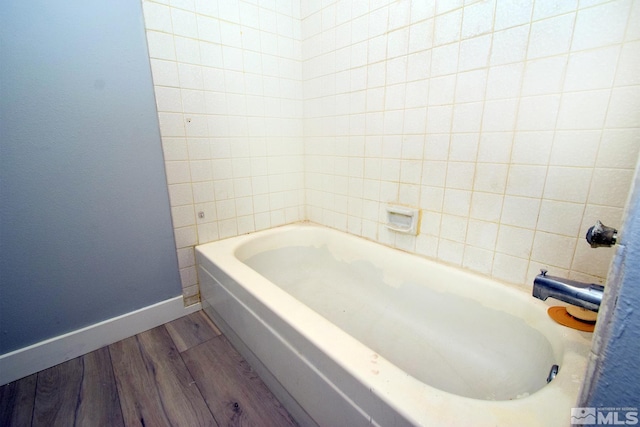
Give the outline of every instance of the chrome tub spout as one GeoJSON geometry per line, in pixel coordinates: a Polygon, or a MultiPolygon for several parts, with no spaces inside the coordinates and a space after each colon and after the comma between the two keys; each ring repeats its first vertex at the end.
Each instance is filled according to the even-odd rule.
{"type": "Polygon", "coordinates": [[[545,301],[548,297],[554,298],[595,312],[599,310],[600,305],[603,295],[604,287],[600,285],[594,284],[584,283],[572,280],[548,275],[546,270],[541,270],[541,273],[534,279],[533,292],[533,296],[545,301]]]}

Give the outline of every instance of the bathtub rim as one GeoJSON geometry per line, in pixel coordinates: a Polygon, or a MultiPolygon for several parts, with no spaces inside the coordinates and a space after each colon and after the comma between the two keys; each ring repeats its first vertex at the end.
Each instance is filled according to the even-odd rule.
{"type": "MultiPolygon", "coordinates": [[[[339,233],[340,237],[364,241],[392,251],[399,250],[345,232],[307,222],[301,222],[278,227],[197,246],[198,264],[212,263],[261,302],[271,311],[340,365],[346,371],[362,384],[371,385],[371,390],[405,418],[418,426],[429,421],[424,419],[426,407],[434,409],[454,405],[456,414],[476,424],[485,418],[488,424],[511,414],[521,422],[524,414],[536,419],[542,415],[545,421],[549,421],[548,415],[554,412],[552,407],[543,408],[544,415],[530,410],[534,400],[542,401],[538,405],[561,400],[570,407],[574,404],[584,375],[590,343],[589,334],[571,330],[558,325],[546,316],[547,305],[527,294],[524,287],[509,284],[449,265],[443,267],[472,277],[499,285],[500,292],[506,292],[546,313],[537,317],[543,322],[543,329],[530,324],[549,339],[549,333],[556,342],[550,341],[555,352],[559,340],[562,348],[560,371],[552,383],[526,397],[513,400],[490,401],[465,397],[440,390],[419,381],[360,342],[243,263],[236,255],[239,248],[258,237],[265,237],[300,229],[339,233]],[[376,355],[376,375],[371,375],[371,365],[363,362],[370,361],[372,355],[376,355]]],[[[437,266],[442,264],[409,252],[399,251],[403,254],[437,266]]],[[[566,414],[556,414],[565,420],[569,419],[568,409],[566,414]]]]}

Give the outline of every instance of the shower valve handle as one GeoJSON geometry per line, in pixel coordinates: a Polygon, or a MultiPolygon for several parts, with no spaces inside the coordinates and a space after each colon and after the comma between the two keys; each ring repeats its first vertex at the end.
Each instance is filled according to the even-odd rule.
{"type": "Polygon", "coordinates": [[[599,220],[597,220],[595,225],[589,228],[586,235],[586,241],[590,244],[592,248],[603,247],[610,247],[616,244],[618,231],[614,228],[606,226],[599,220]]]}

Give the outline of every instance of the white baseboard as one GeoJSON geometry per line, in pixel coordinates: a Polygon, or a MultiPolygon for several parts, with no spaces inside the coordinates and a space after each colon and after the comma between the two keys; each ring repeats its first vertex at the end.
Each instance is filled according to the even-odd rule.
{"type": "Polygon", "coordinates": [[[4,354],[0,355],[0,386],[82,355],[176,319],[201,309],[200,303],[188,307],[184,307],[182,296],[178,296],[77,330],[4,354]]]}

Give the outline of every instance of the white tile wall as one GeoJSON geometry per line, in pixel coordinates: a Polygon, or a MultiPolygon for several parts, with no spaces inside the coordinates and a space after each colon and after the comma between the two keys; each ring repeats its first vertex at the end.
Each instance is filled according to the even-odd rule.
{"type": "Polygon", "coordinates": [[[193,249],[194,245],[304,219],[303,118],[300,4],[284,0],[274,2],[236,1],[151,1],[143,0],[148,43],[167,172],[167,178],[182,282],[186,298],[197,297],[197,279],[193,249]]]}
{"type": "Polygon", "coordinates": [[[356,16],[351,2],[305,0],[301,7],[305,118],[305,167],[308,219],[517,284],[530,284],[540,266],[575,279],[604,281],[613,249],[591,249],[582,237],[597,218],[614,226],[619,224],[640,148],[640,31],[640,7],[637,1],[488,0],[467,2],[438,1],[420,2],[407,0],[360,2],[356,16]],[[384,227],[384,206],[388,203],[412,204],[423,209],[421,234],[414,238],[387,232],[384,227]],[[340,186],[328,185],[348,178],[364,181],[359,214],[339,208],[336,202],[340,186]],[[323,166],[336,164],[342,157],[365,164],[362,176],[323,166]],[[335,145],[335,141],[349,145],[356,138],[366,140],[363,155],[335,145]],[[340,54],[352,47],[367,61],[353,64],[340,54]],[[353,31],[338,41],[332,37],[350,25],[358,30],[357,41],[353,31]],[[365,101],[347,108],[346,101],[363,92],[365,101]],[[365,126],[344,126],[365,115],[365,126]],[[340,23],[326,17],[341,16],[340,23]],[[403,161],[405,150],[412,155],[403,161]]]}
{"type": "Polygon", "coordinates": [[[640,149],[640,2],[632,0],[601,1],[513,0],[447,1],[381,0],[359,1],[307,0],[143,1],[176,239],[185,295],[193,295],[195,284],[193,245],[303,219],[307,219],[513,283],[528,284],[542,265],[559,275],[602,281],[614,250],[588,248],[582,237],[596,219],[618,226],[640,149]],[[415,237],[396,235],[383,226],[386,203],[410,204],[422,208],[421,234],[415,237]]]}

